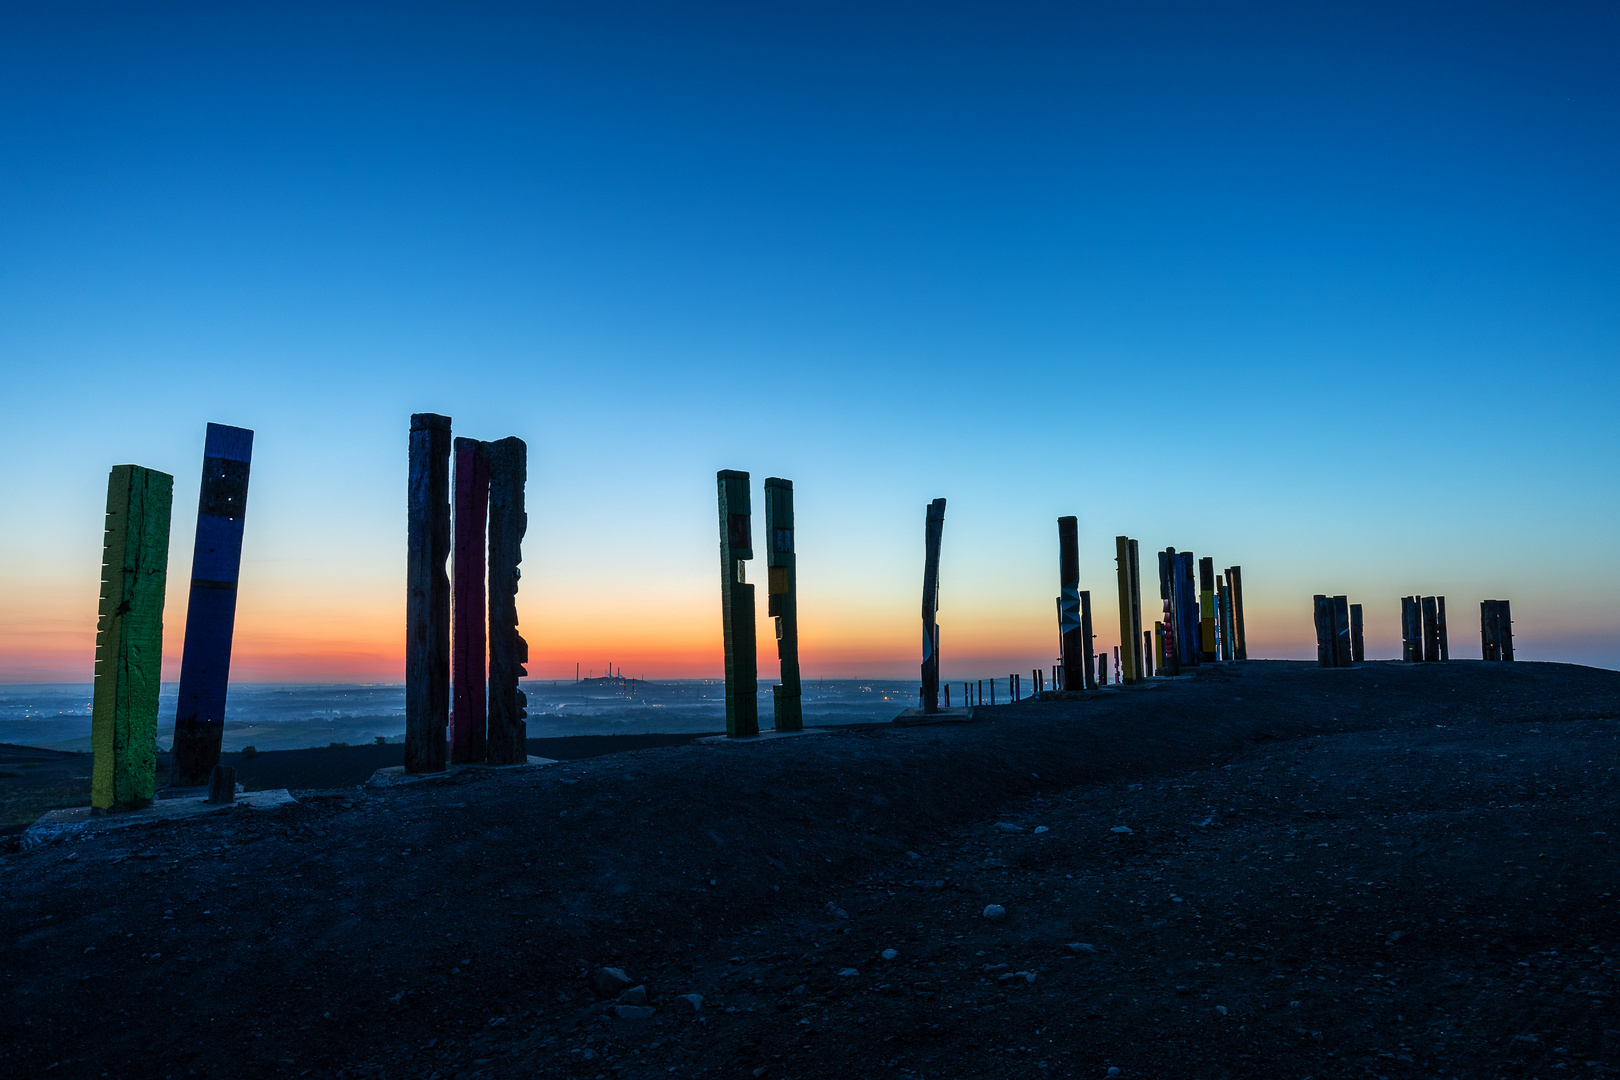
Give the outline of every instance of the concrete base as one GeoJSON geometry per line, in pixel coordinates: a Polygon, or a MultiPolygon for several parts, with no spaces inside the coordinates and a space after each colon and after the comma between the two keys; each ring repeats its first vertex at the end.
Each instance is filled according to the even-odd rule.
{"type": "Polygon", "coordinates": [[[125,827],[156,822],[165,822],[226,812],[236,808],[267,809],[296,803],[285,788],[239,794],[232,803],[208,804],[205,795],[161,799],[140,810],[118,813],[93,814],[89,806],[53,811],[45,814],[24,832],[20,845],[25,848],[64,838],[88,835],[125,827]]]}
{"type": "Polygon", "coordinates": [[[928,714],[922,708],[911,708],[904,711],[890,723],[900,727],[972,722],[977,707],[966,707],[944,708],[928,714]]]}
{"type": "Polygon", "coordinates": [[[441,782],[466,771],[505,771],[522,770],[556,764],[556,760],[529,755],[526,763],[509,765],[471,764],[454,764],[439,772],[410,774],[406,772],[404,766],[395,766],[376,770],[364,786],[371,788],[385,788],[424,783],[441,782]]]}
{"type": "Polygon", "coordinates": [[[775,739],[796,737],[825,733],[820,730],[808,728],[800,731],[785,731],[765,730],[756,735],[735,737],[726,735],[707,736],[695,741],[707,744],[746,744],[775,739]]]}

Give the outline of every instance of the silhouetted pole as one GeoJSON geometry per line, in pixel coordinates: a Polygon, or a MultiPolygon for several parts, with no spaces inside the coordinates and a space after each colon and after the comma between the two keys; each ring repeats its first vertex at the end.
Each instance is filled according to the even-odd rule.
{"type": "Polygon", "coordinates": [[[157,712],[161,669],[163,616],[172,506],[173,476],[136,465],[117,465],[110,471],[106,507],[102,574],[96,638],[92,714],[91,810],[93,814],[139,809],[151,804],[155,789],[157,712]]]}
{"type": "Polygon", "coordinates": [[[454,461],[451,668],[450,761],[455,764],[482,763],[487,758],[486,730],[487,722],[485,665],[486,657],[486,527],[489,499],[489,475],[486,445],[476,439],[454,438],[454,461]]]}
{"type": "Polygon", "coordinates": [[[939,564],[946,499],[938,498],[931,502],[927,510],[925,526],[925,561],[922,600],[923,654],[921,669],[923,688],[923,710],[925,714],[938,712],[939,667],[937,614],[939,605],[939,564]]]}
{"type": "Polygon", "coordinates": [[[1340,595],[1332,597],[1333,653],[1335,667],[1350,667],[1352,663],[1352,649],[1349,606],[1347,596],[1340,595]]]}
{"type": "Polygon", "coordinates": [[[1363,605],[1353,603],[1350,607],[1351,648],[1352,662],[1358,663],[1364,661],[1365,657],[1363,630],[1363,605]]]}
{"type": "Polygon", "coordinates": [[[1079,585],[1080,577],[1077,520],[1073,515],[1057,518],[1060,555],[1060,594],[1058,604],[1063,689],[1077,691],[1088,689],[1083,665],[1086,652],[1085,631],[1082,618],[1079,585]]]}
{"type": "Polygon", "coordinates": [[[1200,627],[1199,600],[1195,576],[1195,557],[1193,552],[1178,552],[1177,590],[1180,606],[1177,626],[1182,662],[1185,666],[1199,666],[1202,653],[1199,641],[1200,627]]]}
{"type": "Polygon", "coordinates": [[[727,734],[733,738],[758,735],[757,676],[754,588],[746,582],[745,561],[753,558],[751,535],[751,501],[748,472],[722,470],[717,473],[722,584],[723,634],[725,658],[727,734]]]}
{"type": "Polygon", "coordinates": [[[1212,557],[1203,557],[1198,560],[1200,615],[1200,660],[1214,663],[1218,658],[1216,642],[1215,576],[1212,557]]]}
{"type": "Polygon", "coordinates": [[[1333,653],[1332,599],[1324,594],[1316,594],[1313,598],[1314,620],[1317,638],[1319,667],[1334,667],[1333,653]]]}
{"type": "Polygon", "coordinates": [[[446,565],[450,555],[449,472],[452,439],[450,418],[436,414],[412,414],[409,450],[407,583],[406,708],[405,770],[409,773],[442,771],[446,764],[449,693],[449,637],[450,591],[446,565]]]}
{"type": "Polygon", "coordinates": [[[510,437],[487,444],[489,479],[489,600],[489,663],[486,759],[490,764],[521,764],[527,761],[526,730],[526,696],[518,686],[529,657],[527,643],[519,633],[515,599],[519,586],[522,541],[527,527],[525,500],[526,468],[526,444],[520,438],[510,437]]]}
{"type": "Polygon", "coordinates": [[[1437,618],[1437,605],[1434,597],[1420,597],[1422,628],[1422,659],[1426,662],[1439,662],[1440,658],[1438,625],[1437,618]]]}
{"type": "Polygon", "coordinates": [[[1091,607],[1091,599],[1089,590],[1080,590],[1080,606],[1081,632],[1085,668],[1083,685],[1086,690],[1097,690],[1094,667],[1094,638],[1091,607]]]}
{"type": "Polygon", "coordinates": [[[1160,676],[1166,675],[1165,669],[1167,653],[1165,642],[1165,624],[1161,621],[1156,621],[1153,633],[1154,641],[1155,673],[1160,676]]]}
{"type": "Polygon", "coordinates": [[[1419,622],[1416,599],[1410,596],[1401,597],[1402,659],[1407,662],[1416,662],[1421,660],[1421,654],[1418,642],[1419,635],[1417,627],[1419,622]]]}
{"type": "Polygon", "coordinates": [[[798,650],[796,593],[796,559],[794,543],[794,502],[792,481],[779,478],[767,478],[764,483],[767,525],[768,614],[774,617],[780,668],[780,684],[773,687],[774,727],[776,731],[799,731],[803,728],[801,687],[798,650]]]}
{"type": "Polygon", "coordinates": [[[1144,663],[1143,674],[1145,678],[1152,678],[1155,672],[1154,661],[1154,633],[1150,630],[1144,630],[1142,634],[1144,663]]]}
{"type": "Polygon", "coordinates": [[[1116,536],[1116,558],[1119,600],[1120,638],[1122,649],[1119,659],[1122,682],[1133,684],[1143,680],[1143,658],[1139,650],[1141,635],[1139,550],[1137,541],[1124,536],[1116,536]]]}
{"type": "Polygon", "coordinates": [[[244,522],[254,433],[248,429],[209,423],[207,428],[174,735],[170,786],[196,786],[207,782],[220,757],[233,636],[244,522]]]}
{"type": "Polygon", "coordinates": [[[1173,676],[1180,674],[1180,659],[1175,626],[1177,614],[1175,599],[1175,577],[1178,564],[1173,547],[1158,553],[1160,585],[1160,595],[1163,607],[1163,620],[1161,624],[1161,653],[1159,666],[1162,675],[1173,676]]]}
{"type": "Polygon", "coordinates": [[[1441,662],[1449,662],[1449,649],[1447,631],[1445,596],[1438,596],[1436,600],[1436,620],[1440,657],[1441,662]]]}
{"type": "Polygon", "coordinates": [[[1513,652],[1510,607],[1508,600],[1487,600],[1481,602],[1482,659],[1493,661],[1510,661],[1514,659],[1513,652]]]}
{"type": "Polygon", "coordinates": [[[1227,569],[1226,572],[1232,599],[1233,619],[1235,631],[1234,656],[1237,661],[1247,661],[1246,637],[1244,620],[1241,566],[1234,566],[1227,569]]]}

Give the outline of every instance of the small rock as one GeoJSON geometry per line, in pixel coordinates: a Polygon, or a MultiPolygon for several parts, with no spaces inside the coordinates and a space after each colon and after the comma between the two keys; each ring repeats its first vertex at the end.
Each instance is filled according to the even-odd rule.
{"type": "Polygon", "coordinates": [[[986,906],[983,912],[983,917],[992,921],[999,921],[1005,918],[1006,914],[1006,910],[1003,906],[995,904],[991,904],[986,906]]]}
{"type": "Polygon", "coordinates": [[[1078,942],[1067,944],[1068,949],[1076,953],[1090,953],[1095,954],[1098,950],[1094,945],[1078,942]]]}
{"type": "Polygon", "coordinates": [[[794,995],[803,995],[807,993],[807,984],[800,984],[793,989],[791,993],[794,995]]]}
{"type": "Polygon", "coordinates": [[[891,961],[897,958],[898,953],[895,949],[887,948],[882,951],[880,955],[883,960],[891,961]]]}
{"type": "Polygon", "coordinates": [[[1115,834],[1132,834],[1134,830],[1127,826],[1120,825],[1118,826],[1112,827],[1111,832],[1115,834]]]}
{"type": "Polygon", "coordinates": [[[644,985],[637,985],[625,991],[618,996],[617,1000],[619,1004],[637,1006],[646,1004],[647,998],[647,992],[644,985]]]}
{"type": "Polygon", "coordinates": [[[632,981],[621,968],[604,967],[597,970],[592,978],[592,985],[599,998],[615,998],[633,985],[632,981]]]}
{"type": "Polygon", "coordinates": [[[769,1070],[769,1066],[763,1066],[755,1068],[752,1072],[752,1076],[757,1080],[760,1080],[768,1074],[769,1070]]]}
{"type": "Polygon", "coordinates": [[[1033,831],[1036,834],[1041,834],[1050,831],[1049,827],[1043,825],[1035,827],[1033,831]]]}
{"type": "Polygon", "coordinates": [[[704,1000],[703,995],[695,993],[690,993],[678,996],[675,1000],[682,1002],[689,1008],[691,1013],[696,1014],[701,1012],[702,1005],[704,1000]]]}
{"type": "Polygon", "coordinates": [[[1022,826],[1015,823],[1007,822],[1001,822],[996,824],[996,828],[1002,831],[1014,833],[1018,833],[1023,831],[1022,826]]]}
{"type": "Polygon", "coordinates": [[[649,1019],[654,1015],[656,1010],[652,1007],[648,1006],[619,1005],[614,1007],[613,1011],[620,1019],[649,1019]]]}
{"type": "Polygon", "coordinates": [[[915,860],[919,860],[923,857],[916,852],[908,850],[905,854],[908,859],[915,860]]]}
{"type": "Polygon", "coordinates": [[[1120,1075],[1121,1071],[1119,1067],[1109,1067],[1106,1073],[1107,1077],[1116,1077],[1120,1075]]]}
{"type": "Polygon", "coordinates": [[[1215,1005],[1215,1011],[1222,1016],[1228,1015],[1228,1008],[1223,1005],[1215,1005]]]}
{"type": "Polygon", "coordinates": [[[848,919],[849,917],[846,911],[832,902],[828,902],[825,907],[825,911],[837,919],[848,919]]]}
{"type": "Polygon", "coordinates": [[[593,1060],[598,1056],[596,1052],[589,1048],[585,1048],[581,1053],[582,1060],[593,1060]]]}
{"type": "Polygon", "coordinates": [[[852,977],[857,976],[860,974],[858,970],[852,967],[841,969],[838,973],[839,976],[844,977],[852,977]]]}
{"type": "Polygon", "coordinates": [[[1022,976],[1027,983],[1032,984],[1037,980],[1037,973],[1033,972],[1026,971],[1016,973],[1022,976]]]}

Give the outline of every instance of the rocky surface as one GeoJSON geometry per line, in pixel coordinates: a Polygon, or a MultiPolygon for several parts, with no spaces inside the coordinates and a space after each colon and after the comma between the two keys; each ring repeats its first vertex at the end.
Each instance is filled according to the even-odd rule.
{"type": "Polygon", "coordinates": [[[301,792],[301,805],[270,813],[236,810],[184,827],[138,827],[0,857],[6,1000],[1,1068],[15,1076],[614,1077],[1038,1076],[1599,1077],[1619,1066],[1620,1020],[1613,1015],[1620,673],[1553,664],[1367,665],[1347,672],[1259,660],[1093,701],[1004,705],[972,725],[836,732],[743,745],[688,744],[398,790],[301,792]]]}

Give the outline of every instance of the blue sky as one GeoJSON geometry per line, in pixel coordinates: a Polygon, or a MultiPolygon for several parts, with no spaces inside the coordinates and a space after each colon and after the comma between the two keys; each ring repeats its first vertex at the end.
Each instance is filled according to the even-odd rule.
{"type": "MultiPolygon", "coordinates": [[[[402,618],[404,438],[410,411],[450,413],[460,434],[529,440],[531,524],[520,609],[543,675],[606,656],[649,675],[719,670],[713,471],[791,476],[798,487],[807,673],[875,675],[913,671],[923,506],[949,497],[942,618],[947,675],[980,676],[1051,662],[1058,514],[1081,516],[1085,583],[1112,612],[1112,537],[1118,532],[1243,564],[1256,635],[1273,655],[1311,655],[1310,593],[1347,592],[1368,606],[1370,646],[1393,656],[1401,593],[1513,598],[1522,655],[1620,666],[1616,404],[1620,227],[1620,10],[1604,5],[550,5],[37,5],[0,10],[0,500],[0,679],[88,673],[106,467],[131,460],[177,474],[172,580],[187,578],[202,429],[210,419],[256,429],[237,673],[385,675],[398,665],[402,618]]],[[[177,661],[185,593],[170,586],[170,658],[177,661]]]]}

